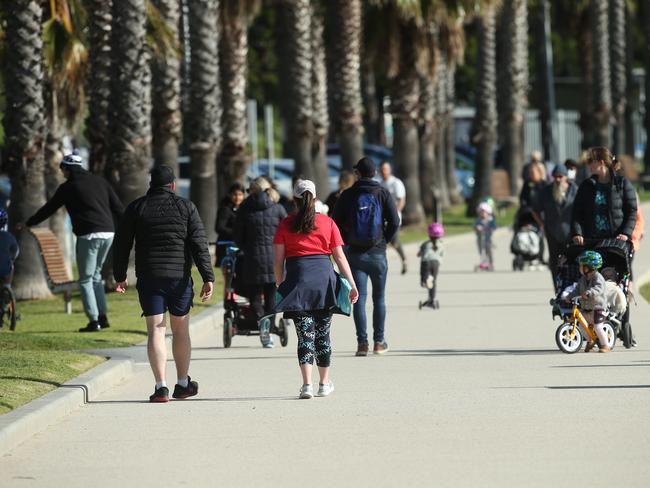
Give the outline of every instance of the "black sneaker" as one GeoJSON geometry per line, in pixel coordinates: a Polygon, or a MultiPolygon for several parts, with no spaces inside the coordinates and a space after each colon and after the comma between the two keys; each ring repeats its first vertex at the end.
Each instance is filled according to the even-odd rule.
{"type": "Polygon", "coordinates": [[[151,403],[162,403],[169,402],[169,391],[167,387],[163,386],[155,390],[154,394],[149,397],[151,403]]]}
{"type": "Polygon", "coordinates": [[[99,315],[98,319],[101,329],[105,329],[110,327],[110,325],[108,319],[106,315],[99,315]]]}
{"type": "Polygon", "coordinates": [[[196,381],[192,381],[188,375],[188,387],[183,387],[176,383],[174,390],[172,397],[176,399],[183,399],[197,395],[198,391],[198,384],[196,381]]]}
{"type": "Polygon", "coordinates": [[[97,332],[102,330],[101,326],[100,326],[99,322],[95,321],[90,321],[87,326],[79,329],[79,332],[97,332]]]}

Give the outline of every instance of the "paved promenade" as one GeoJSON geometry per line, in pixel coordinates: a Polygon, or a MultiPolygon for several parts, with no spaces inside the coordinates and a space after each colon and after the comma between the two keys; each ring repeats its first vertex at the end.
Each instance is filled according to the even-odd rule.
{"type": "MultiPolygon", "coordinates": [[[[300,382],[293,330],[288,348],[262,349],[256,338],[234,337],[232,349],[221,348],[220,330],[210,330],[195,338],[191,374],[200,384],[200,395],[194,399],[153,405],[146,402],[154,383],[147,363],[137,363],[136,374],[0,458],[0,487],[132,487],[166,486],[279,487],[329,486],[362,487],[462,486],[647,487],[650,475],[650,307],[640,300],[631,313],[639,347],[627,351],[619,344],[611,354],[562,354],[555,345],[554,332],[559,322],[550,318],[551,279],[547,270],[511,273],[510,230],[501,229],[496,239],[496,272],[473,273],[477,257],[473,235],[445,239],[447,255],[439,279],[440,310],[418,310],[417,304],[426,294],[419,286],[416,245],[408,246],[409,274],[400,277],[395,251],[390,250],[387,337],[392,350],[384,357],[356,358],[353,320],[338,316],[333,323],[334,352],[332,378],[337,388],[331,397],[296,401],[300,382]]],[[[650,242],[646,242],[634,266],[637,274],[650,270],[650,242]]],[[[168,380],[173,385],[176,376],[170,361],[168,380]]]]}

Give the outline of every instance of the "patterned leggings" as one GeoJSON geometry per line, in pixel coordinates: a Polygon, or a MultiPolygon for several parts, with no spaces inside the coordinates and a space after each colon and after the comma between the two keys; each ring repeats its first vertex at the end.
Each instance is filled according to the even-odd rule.
{"type": "Polygon", "coordinates": [[[313,364],[315,357],[316,363],[319,367],[329,367],[331,353],[330,330],[332,317],[332,313],[321,311],[315,311],[313,312],[305,312],[292,314],[298,339],[297,354],[298,354],[299,364],[313,364]]]}

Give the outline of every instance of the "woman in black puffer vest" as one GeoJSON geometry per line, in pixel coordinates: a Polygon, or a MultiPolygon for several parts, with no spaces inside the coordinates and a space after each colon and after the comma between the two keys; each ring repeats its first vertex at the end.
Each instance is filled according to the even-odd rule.
{"type": "Polygon", "coordinates": [[[583,245],[585,239],[595,239],[614,238],[625,241],[630,240],[636,223],[637,202],[635,190],[629,180],[616,173],[620,168],[620,162],[615,160],[608,149],[604,147],[594,147],[589,150],[588,167],[592,176],[581,183],[575,199],[572,222],[572,232],[574,244],[583,245]]]}
{"type": "MultiPolygon", "coordinates": [[[[275,304],[274,246],[273,241],[278,224],[288,215],[284,208],[273,201],[268,192],[272,189],[268,180],[262,177],[257,177],[251,184],[249,190],[250,194],[239,207],[233,230],[234,241],[244,254],[243,259],[242,276],[238,276],[238,282],[244,286],[246,294],[250,297],[251,307],[259,319],[273,309],[275,304]],[[264,304],[261,303],[264,296],[264,304]]],[[[269,333],[271,323],[267,323],[260,327],[260,339],[264,347],[272,347],[273,343],[269,333]]]]}

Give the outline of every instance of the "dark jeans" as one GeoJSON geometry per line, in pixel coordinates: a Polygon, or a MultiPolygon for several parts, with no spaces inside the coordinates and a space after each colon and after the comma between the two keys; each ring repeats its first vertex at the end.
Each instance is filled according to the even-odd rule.
{"type": "MultiPolygon", "coordinates": [[[[251,285],[247,285],[247,289],[250,297],[250,302],[251,308],[256,315],[258,319],[269,313],[275,306],[275,294],[276,290],[275,283],[265,283],[267,284],[251,285]],[[262,303],[262,296],[264,299],[264,303],[262,303]]],[[[274,324],[274,316],[271,319],[271,324],[274,324]]]]}
{"type": "Polygon", "coordinates": [[[387,259],[385,253],[376,254],[368,253],[359,253],[352,251],[348,248],[346,254],[359,294],[359,298],[353,309],[353,315],[355,323],[358,344],[368,344],[366,313],[365,306],[368,293],[368,277],[372,284],[373,314],[373,341],[378,342],[383,342],[386,310],[384,295],[387,275],[387,259]]]}

